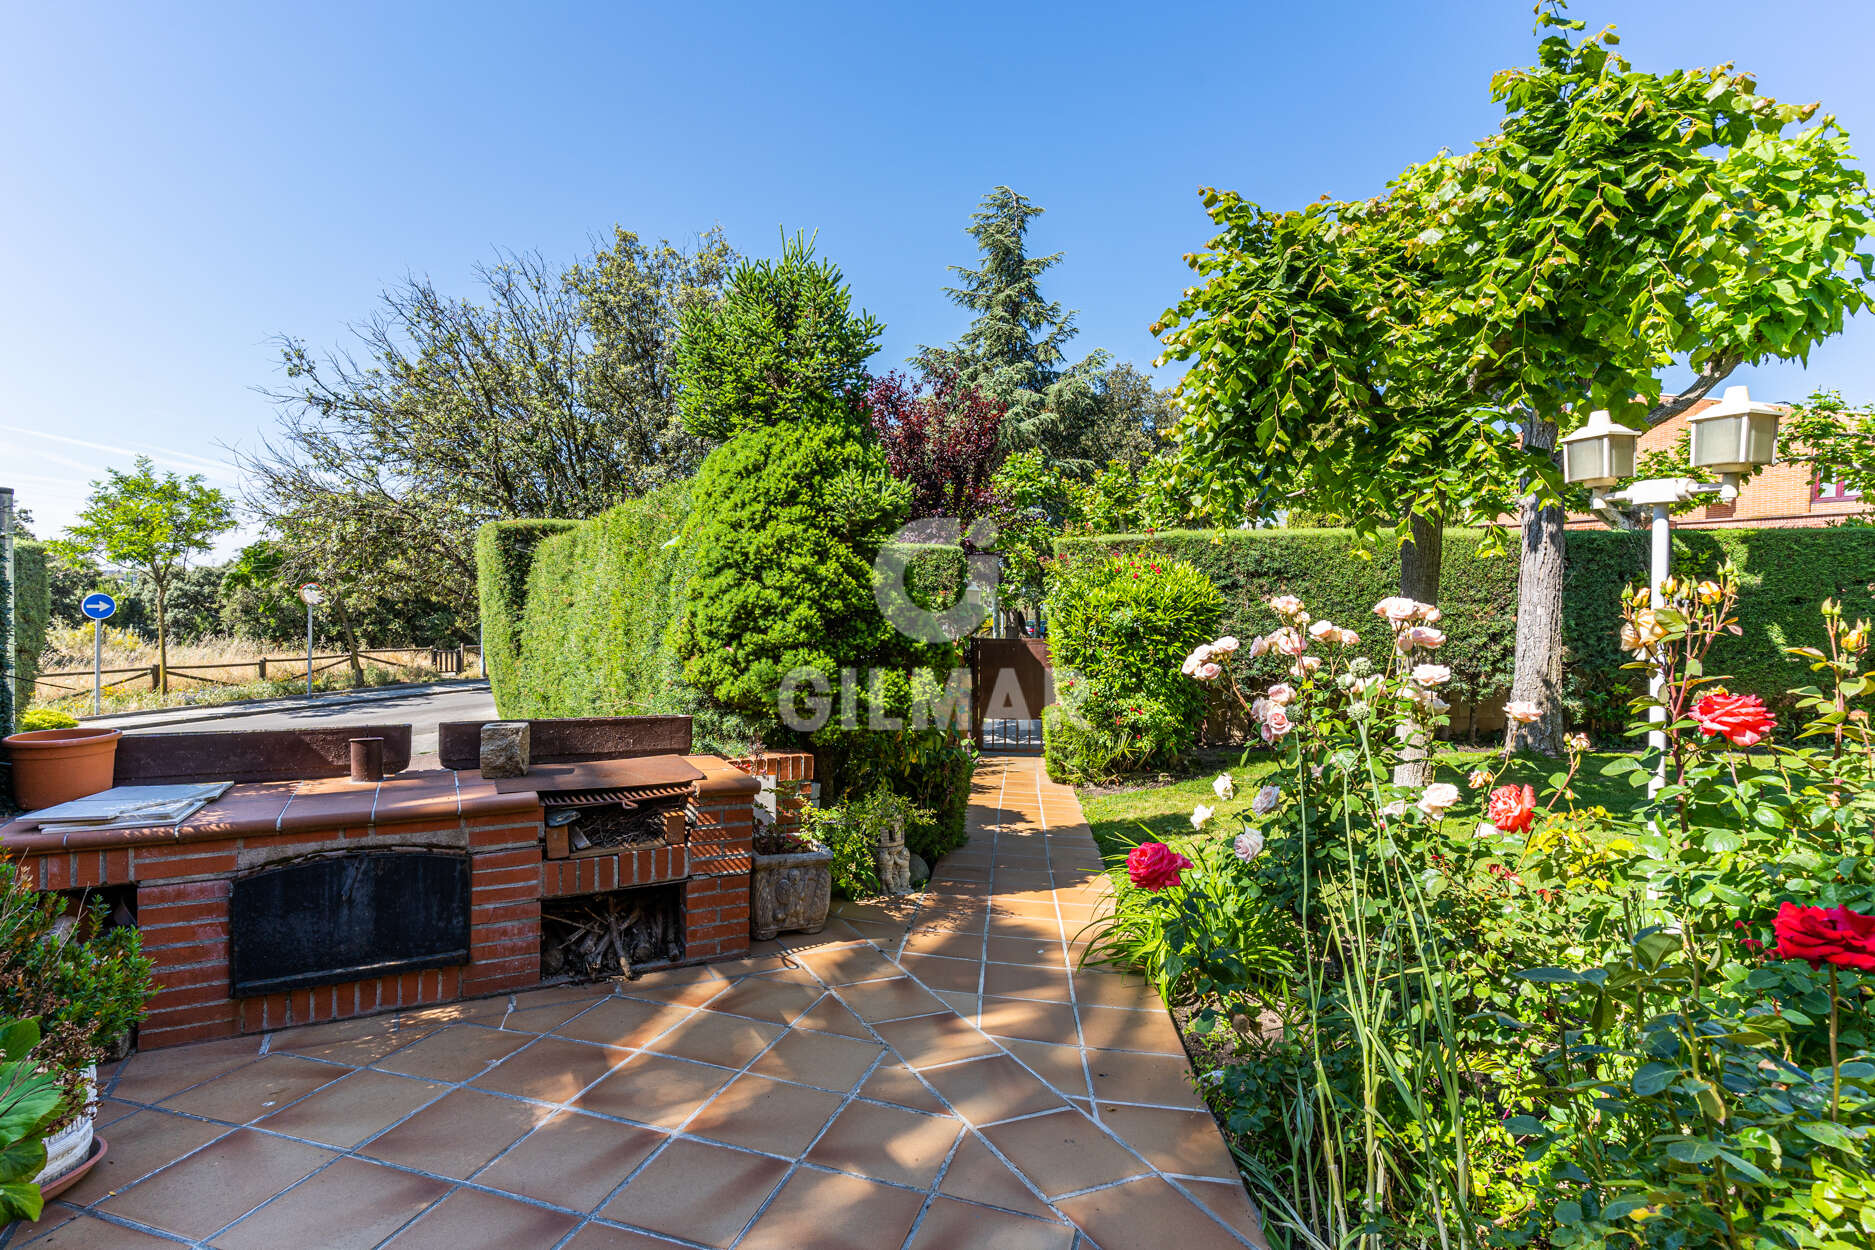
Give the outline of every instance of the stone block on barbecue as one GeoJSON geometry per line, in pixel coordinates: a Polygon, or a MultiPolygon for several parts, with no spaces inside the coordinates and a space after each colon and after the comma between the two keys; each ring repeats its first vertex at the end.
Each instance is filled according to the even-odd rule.
{"type": "Polygon", "coordinates": [[[530,727],[528,721],[493,721],[481,726],[480,771],[485,779],[499,779],[526,776],[529,767],[530,727]]]}

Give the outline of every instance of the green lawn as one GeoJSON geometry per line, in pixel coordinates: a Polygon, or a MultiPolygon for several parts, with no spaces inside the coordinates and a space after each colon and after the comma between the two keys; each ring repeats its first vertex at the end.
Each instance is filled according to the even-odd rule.
{"type": "MultiPolygon", "coordinates": [[[[1137,842],[1191,833],[1190,816],[1195,804],[1216,805],[1211,783],[1219,771],[1231,771],[1240,801],[1271,778],[1278,762],[1265,751],[1253,751],[1247,764],[1237,765],[1235,756],[1221,757],[1212,769],[1191,777],[1150,782],[1123,789],[1081,789],[1080,796],[1085,816],[1104,855],[1122,855],[1137,842]]],[[[1579,806],[1602,806],[1612,811],[1635,806],[1645,791],[1630,785],[1627,776],[1603,777],[1600,770],[1623,752],[1591,752],[1573,784],[1579,806]]],[[[1452,811],[1456,817],[1478,817],[1482,802],[1464,783],[1468,771],[1491,762],[1496,754],[1488,750],[1449,750],[1438,754],[1438,779],[1457,783],[1465,799],[1452,811]]],[[[1557,761],[1519,755],[1499,783],[1534,784],[1542,791],[1547,778],[1561,768],[1557,761]]]]}

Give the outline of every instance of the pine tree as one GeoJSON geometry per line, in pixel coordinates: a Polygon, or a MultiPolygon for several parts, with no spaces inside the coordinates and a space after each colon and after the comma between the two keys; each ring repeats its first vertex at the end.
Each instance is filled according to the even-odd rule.
{"type": "Polygon", "coordinates": [[[1031,221],[1045,211],[1012,189],[999,185],[983,198],[968,229],[982,256],[978,268],[951,266],[962,284],[945,290],[952,300],[976,314],[965,334],[951,348],[922,348],[917,361],[928,375],[953,374],[962,385],[976,388],[1007,406],[1000,437],[1007,452],[1041,447],[1066,471],[1085,473],[1098,466],[1079,453],[1078,428],[1095,417],[1106,353],[1097,351],[1077,364],[1068,364],[1065,347],[1076,334],[1075,312],[1042,297],[1039,277],[1062,260],[1062,253],[1035,257],[1026,254],[1025,237],[1031,221]]]}

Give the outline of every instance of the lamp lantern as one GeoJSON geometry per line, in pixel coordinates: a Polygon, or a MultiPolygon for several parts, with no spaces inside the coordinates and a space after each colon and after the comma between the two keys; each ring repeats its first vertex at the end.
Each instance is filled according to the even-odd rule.
{"type": "Polygon", "coordinates": [[[1561,439],[1565,480],[1570,483],[1597,488],[1612,486],[1622,479],[1633,476],[1639,435],[1635,430],[1614,423],[1608,410],[1594,410],[1582,428],[1561,439]]]}
{"type": "Polygon", "coordinates": [[[1727,387],[1720,402],[1687,418],[1691,436],[1691,465],[1721,474],[1744,474],[1773,461],[1780,413],[1776,406],[1751,401],[1747,385],[1727,387]]]}

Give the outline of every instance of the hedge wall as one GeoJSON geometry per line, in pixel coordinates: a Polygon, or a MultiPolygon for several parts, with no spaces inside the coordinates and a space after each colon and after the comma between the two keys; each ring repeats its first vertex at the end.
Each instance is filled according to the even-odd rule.
{"type": "Polygon", "coordinates": [[[544,539],[573,528],[578,522],[566,520],[520,519],[487,523],[478,531],[475,548],[485,667],[500,715],[525,716],[519,709],[521,680],[517,668],[525,618],[528,573],[536,549],[544,539]]]}
{"type": "MultiPolygon", "coordinates": [[[[1836,597],[1851,617],[1875,615],[1875,527],[1834,527],[1825,529],[1681,530],[1675,534],[1675,570],[1682,574],[1705,575],[1729,558],[1740,571],[1742,636],[1723,639],[1714,649],[1709,671],[1727,675],[1730,687],[1774,700],[1811,677],[1803,665],[1781,653],[1789,645],[1821,645],[1820,601],[1836,597]]],[[[1098,558],[1111,552],[1147,549],[1192,564],[1208,575],[1226,597],[1222,631],[1247,638],[1274,628],[1278,621],[1263,601],[1279,592],[1297,593],[1315,615],[1361,631],[1364,651],[1382,659],[1387,633],[1371,612],[1375,601],[1398,590],[1398,549],[1359,550],[1351,530],[1263,529],[1063,538],[1055,546],[1058,559],[1098,558]]],[[[1618,640],[1620,595],[1624,586],[1646,580],[1648,560],[1647,534],[1596,530],[1568,532],[1564,638],[1568,698],[1578,722],[1601,725],[1623,724],[1635,674],[1622,671],[1618,640]]],[[[1517,569],[1515,547],[1502,556],[1481,556],[1479,531],[1451,530],[1445,538],[1441,601],[1448,642],[1439,658],[1453,667],[1455,692],[1479,703],[1500,697],[1508,689],[1513,659],[1517,569]]],[[[1274,681],[1279,665],[1267,658],[1260,674],[1274,681]]]]}
{"type": "Polygon", "coordinates": [[[50,554],[44,544],[36,541],[23,540],[15,542],[14,569],[15,653],[9,674],[18,695],[10,716],[16,721],[32,701],[35,681],[46,645],[52,607],[49,568],[50,554]]]}

